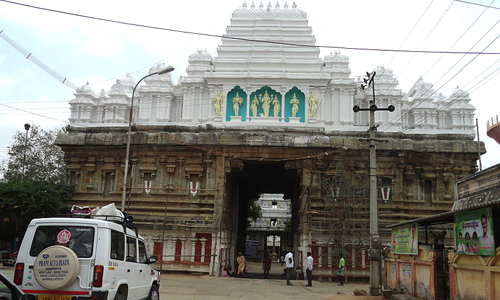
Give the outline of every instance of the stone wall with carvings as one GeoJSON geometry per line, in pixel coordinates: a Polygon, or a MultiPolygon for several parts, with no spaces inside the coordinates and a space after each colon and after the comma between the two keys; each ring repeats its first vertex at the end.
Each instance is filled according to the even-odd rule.
{"type": "MultiPolygon", "coordinates": [[[[212,255],[235,246],[238,235],[238,204],[239,190],[247,184],[237,177],[246,172],[248,160],[263,167],[279,163],[284,172],[292,172],[294,180],[276,178],[273,174],[262,174],[262,181],[284,181],[298,192],[291,195],[294,242],[296,247],[307,247],[308,240],[301,239],[311,233],[311,242],[326,243],[339,234],[339,228],[332,227],[331,209],[327,209],[326,192],[323,181],[340,162],[360,179],[361,187],[369,172],[369,148],[365,141],[367,133],[352,132],[339,134],[311,133],[305,130],[292,132],[273,131],[263,128],[249,132],[233,131],[209,127],[188,130],[178,127],[151,127],[146,131],[134,131],[132,135],[130,183],[127,190],[131,200],[126,203],[127,211],[135,217],[135,222],[141,229],[172,237],[201,234],[213,234],[212,255]],[[218,237],[224,234],[225,244],[214,244],[218,237]]],[[[453,182],[476,171],[477,144],[469,135],[453,135],[433,136],[390,134],[380,134],[376,137],[387,140],[377,146],[378,186],[391,187],[390,197],[379,202],[380,233],[383,240],[391,237],[386,225],[450,210],[452,206],[453,182]]],[[[56,143],[65,151],[67,166],[67,182],[75,185],[75,194],[70,204],[100,206],[113,202],[119,207],[121,202],[125,149],[125,129],[116,128],[110,131],[85,129],[75,127],[58,136],[56,143]]],[[[369,220],[368,193],[366,189],[355,215],[351,216],[352,226],[345,232],[352,242],[366,242],[368,237],[367,225],[369,220]]],[[[194,252],[180,241],[167,247],[182,247],[175,251],[194,252]]],[[[191,266],[176,263],[177,269],[191,266]]]]}

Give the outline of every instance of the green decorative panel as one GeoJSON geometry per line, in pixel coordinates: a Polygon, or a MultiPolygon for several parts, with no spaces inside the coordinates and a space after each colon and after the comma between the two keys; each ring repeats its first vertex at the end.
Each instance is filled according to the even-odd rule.
{"type": "Polygon", "coordinates": [[[260,116],[265,117],[281,117],[282,98],[281,94],[277,92],[273,89],[267,86],[264,86],[250,95],[250,112],[249,116],[252,117],[260,116]]]}
{"type": "Polygon", "coordinates": [[[305,94],[301,90],[294,86],[290,91],[285,94],[285,122],[289,122],[290,117],[296,116],[300,118],[300,122],[305,122],[305,94]]]}
{"type": "Polygon", "coordinates": [[[226,115],[226,121],[230,121],[232,116],[242,116],[242,121],[246,121],[247,109],[246,101],[247,95],[239,86],[235,86],[232,90],[228,92],[227,96],[226,115]],[[238,111],[236,114],[236,110],[238,111]]]}

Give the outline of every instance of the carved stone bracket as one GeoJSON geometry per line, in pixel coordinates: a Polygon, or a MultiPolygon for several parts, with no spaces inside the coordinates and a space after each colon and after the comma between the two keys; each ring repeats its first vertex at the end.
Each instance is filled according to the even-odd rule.
{"type": "Polygon", "coordinates": [[[197,175],[201,178],[203,175],[203,170],[202,157],[200,156],[198,157],[188,157],[187,160],[185,170],[185,174],[186,178],[190,178],[192,174],[193,175],[197,175]]]}
{"type": "Polygon", "coordinates": [[[151,173],[151,179],[152,179],[156,177],[157,168],[153,166],[144,166],[139,168],[140,176],[142,178],[144,178],[144,174],[147,173],[151,173]]]}
{"type": "Polygon", "coordinates": [[[242,161],[239,159],[231,158],[230,161],[230,167],[232,171],[237,171],[235,172],[243,173],[244,169],[244,165],[242,161]]]}

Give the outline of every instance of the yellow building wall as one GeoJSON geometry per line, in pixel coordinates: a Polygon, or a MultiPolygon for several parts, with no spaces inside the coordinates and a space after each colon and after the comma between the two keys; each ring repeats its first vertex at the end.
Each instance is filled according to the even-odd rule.
{"type": "Polygon", "coordinates": [[[486,256],[460,255],[450,252],[450,295],[452,300],[464,300],[468,299],[481,300],[496,300],[500,299],[500,246],[496,252],[496,256],[486,256]]]}

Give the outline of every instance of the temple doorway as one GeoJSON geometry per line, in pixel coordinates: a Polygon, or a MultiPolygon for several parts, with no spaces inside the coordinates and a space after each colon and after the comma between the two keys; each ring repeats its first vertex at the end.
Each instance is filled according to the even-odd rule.
{"type": "MultiPolygon", "coordinates": [[[[270,256],[272,260],[272,266],[271,270],[272,278],[283,275],[283,268],[280,261],[290,249],[294,249],[294,238],[298,233],[298,209],[296,204],[300,190],[300,180],[295,169],[285,169],[285,162],[266,162],[244,161],[242,166],[235,173],[233,168],[230,176],[231,186],[233,191],[235,208],[232,209],[233,215],[229,216],[232,220],[234,236],[233,242],[235,246],[234,253],[242,252],[249,263],[245,277],[259,278],[263,275],[262,264],[264,256],[270,256]],[[256,204],[261,210],[261,216],[255,220],[249,219],[256,204]]],[[[234,268],[238,268],[236,262],[234,268]]]]}

